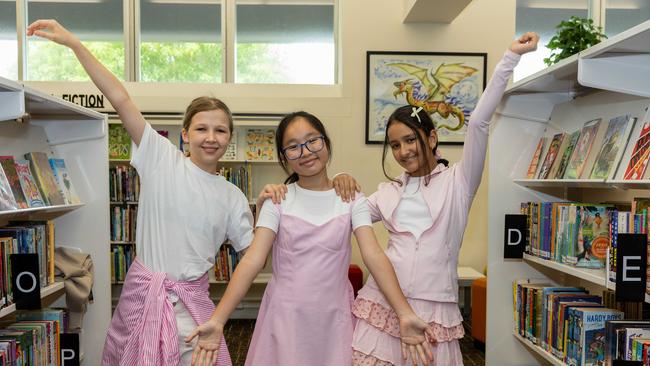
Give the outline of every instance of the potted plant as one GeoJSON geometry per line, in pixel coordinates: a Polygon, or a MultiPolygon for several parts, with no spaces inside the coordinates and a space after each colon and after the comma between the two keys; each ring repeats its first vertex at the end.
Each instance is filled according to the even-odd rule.
{"type": "Polygon", "coordinates": [[[568,21],[563,21],[556,27],[557,31],[546,46],[551,50],[551,55],[543,60],[547,66],[553,65],[561,60],[588,48],[598,43],[607,37],[602,32],[602,27],[594,25],[593,20],[571,16],[568,21]]]}

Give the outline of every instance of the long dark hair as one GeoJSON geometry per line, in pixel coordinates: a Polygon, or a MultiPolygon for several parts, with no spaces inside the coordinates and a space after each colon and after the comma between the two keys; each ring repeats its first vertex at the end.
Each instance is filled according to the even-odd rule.
{"type": "MultiPolygon", "coordinates": [[[[420,109],[416,116],[412,116],[414,111],[414,107],[410,105],[406,105],[396,109],[390,116],[386,125],[382,159],[382,167],[384,174],[389,180],[402,184],[402,182],[389,176],[386,170],[386,159],[388,143],[388,132],[389,128],[392,124],[397,122],[402,123],[413,131],[417,139],[419,146],[425,148],[427,144],[419,132],[420,131],[424,132],[424,136],[430,136],[431,132],[435,130],[435,126],[429,114],[424,109],[420,109]]],[[[429,154],[425,154],[423,149],[421,149],[422,155],[424,159],[425,166],[429,166],[429,154]]],[[[432,152],[435,158],[437,154],[438,143],[436,140],[436,145],[432,147],[432,152]]],[[[449,162],[445,159],[438,159],[437,163],[448,166],[449,162]]],[[[428,185],[431,176],[425,176],[425,185],[428,185]]]]}
{"type": "Polygon", "coordinates": [[[275,140],[279,163],[283,169],[289,176],[284,183],[288,184],[296,182],[299,180],[298,174],[289,170],[286,159],[282,151],[283,147],[282,144],[284,135],[289,125],[298,118],[303,118],[315,129],[323,136],[325,145],[327,147],[329,160],[331,161],[332,153],[331,142],[328,136],[325,128],[323,124],[316,116],[304,111],[298,111],[286,115],[280,122],[276,131],[275,140]]]}

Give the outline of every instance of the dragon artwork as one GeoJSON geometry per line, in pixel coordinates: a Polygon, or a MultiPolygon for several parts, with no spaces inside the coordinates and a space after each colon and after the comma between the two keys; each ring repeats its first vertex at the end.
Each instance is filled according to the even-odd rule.
{"type": "Polygon", "coordinates": [[[458,121],[456,125],[449,125],[439,124],[436,128],[443,128],[453,131],[461,130],[465,123],[465,115],[462,109],[446,101],[446,96],[454,85],[475,73],[477,69],[460,64],[462,63],[441,64],[435,71],[406,63],[391,63],[386,66],[392,66],[402,70],[418,79],[421,85],[424,89],[416,93],[416,82],[412,79],[407,79],[393,83],[396,89],[392,94],[396,99],[398,95],[404,94],[408,104],[417,107],[421,107],[430,115],[437,114],[446,119],[451,115],[455,116],[458,121]]]}

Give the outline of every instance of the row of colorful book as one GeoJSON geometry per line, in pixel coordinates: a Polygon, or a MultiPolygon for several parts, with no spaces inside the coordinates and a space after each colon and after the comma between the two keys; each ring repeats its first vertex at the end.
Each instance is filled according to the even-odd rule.
{"type": "Polygon", "coordinates": [[[63,159],[53,158],[42,152],[32,152],[24,155],[24,159],[11,156],[0,156],[0,211],[69,204],[75,204],[80,202],[71,180],[70,175],[63,159]]]}
{"type": "Polygon", "coordinates": [[[110,240],[114,242],[131,242],[135,241],[138,206],[134,205],[118,206],[112,206],[110,222],[111,234],[110,240]]]}
{"type": "Polygon", "coordinates": [[[610,217],[613,207],[605,205],[585,204],[566,202],[523,202],[521,206],[520,213],[527,215],[528,229],[526,252],[532,255],[562,263],[591,268],[604,268],[606,263],[611,240],[610,225],[610,217]]]}
{"type": "Polygon", "coordinates": [[[607,306],[612,304],[604,304],[601,296],[589,294],[584,288],[574,287],[559,287],[543,281],[527,280],[514,281],[513,288],[514,305],[513,310],[515,327],[514,331],[534,344],[549,352],[558,359],[569,365],[582,366],[604,365],[606,344],[605,331],[607,321],[624,319],[624,312],[607,306]]]}
{"type": "Polygon", "coordinates": [[[252,192],[252,179],[251,166],[247,164],[239,167],[221,167],[218,173],[222,176],[227,180],[235,185],[242,191],[249,201],[252,199],[254,192],[252,192]]]}
{"type": "Polygon", "coordinates": [[[650,364],[650,321],[642,321],[636,320],[634,321],[611,321],[607,322],[605,332],[605,337],[607,341],[606,346],[605,359],[611,364],[615,361],[641,361],[644,366],[650,364]]]}
{"type": "Polygon", "coordinates": [[[61,347],[60,336],[67,328],[67,312],[63,309],[39,309],[41,310],[17,311],[16,320],[9,323],[3,323],[0,332],[0,365],[15,366],[27,365],[42,366],[57,366],[62,365],[60,357],[61,347]]]}
{"type": "Polygon", "coordinates": [[[235,251],[233,247],[229,244],[225,243],[221,247],[215,259],[215,264],[214,268],[215,278],[218,281],[229,281],[236,266],[241,258],[241,255],[235,251]]]}
{"type": "Polygon", "coordinates": [[[635,127],[637,120],[629,115],[618,116],[607,122],[600,118],[588,121],[579,130],[572,132],[561,132],[550,137],[542,137],[538,142],[526,174],[526,179],[613,179],[617,177],[626,180],[637,180],[646,178],[646,170],[650,156],[650,114],[646,114],[642,122],[642,126],[635,127]],[[628,158],[625,153],[630,146],[631,150],[628,158]],[[635,136],[631,136],[632,132],[636,130],[640,131],[635,136]]]}
{"type": "Polygon", "coordinates": [[[139,198],[140,187],[139,177],[134,167],[126,165],[118,165],[109,169],[109,194],[111,202],[137,202],[139,198]]]}
{"type": "Polygon", "coordinates": [[[135,245],[113,245],[111,255],[112,253],[111,270],[111,279],[112,283],[122,282],[124,281],[129,268],[135,259],[136,253],[135,245]]]}
{"type": "Polygon", "coordinates": [[[0,281],[2,284],[0,290],[0,303],[2,307],[7,306],[13,303],[13,299],[11,281],[11,267],[10,254],[23,254],[34,253],[38,254],[40,281],[41,288],[54,283],[54,263],[55,233],[53,221],[31,221],[29,222],[11,222],[6,226],[0,228],[0,281]]]}

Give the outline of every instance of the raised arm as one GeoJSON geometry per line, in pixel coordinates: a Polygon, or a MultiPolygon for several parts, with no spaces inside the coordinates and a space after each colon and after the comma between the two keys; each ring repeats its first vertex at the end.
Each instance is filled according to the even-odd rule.
{"type": "Polygon", "coordinates": [[[489,123],[502,97],[513,70],[522,55],[536,49],[539,37],[535,32],[528,32],[513,42],[502,59],[497,65],[489,82],[469,120],[462,159],[459,165],[464,183],[468,188],[468,193],[473,196],[480,185],[487,150],[489,123]]]}
{"type": "Polygon", "coordinates": [[[431,349],[427,344],[426,333],[432,339],[433,334],[427,323],[418,317],[410,306],[402,292],[392,265],[378,243],[373,230],[371,226],[360,226],[354,232],[363,260],[387,300],[399,318],[400,326],[400,335],[402,343],[402,351],[404,359],[410,356],[414,365],[417,361],[418,355],[423,364],[428,364],[432,359],[431,349]]]}
{"type": "Polygon", "coordinates": [[[251,245],[237,266],[223,296],[210,319],[205,323],[198,326],[184,341],[189,342],[198,335],[199,339],[192,356],[192,365],[214,365],[217,359],[220,342],[223,336],[224,327],[228,319],[237,306],[245,296],[258,273],[264,268],[265,262],[276,236],[274,231],[265,227],[258,227],[256,231],[251,245]]]}
{"type": "Polygon", "coordinates": [[[135,143],[138,147],[143,134],[146,122],[144,118],[133,102],[125,88],[119,80],[95,58],[92,54],[80,41],[77,37],[62,26],[55,20],[47,19],[49,20],[38,20],[29,25],[27,29],[27,36],[35,35],[68,47],[74,52],[77,58],[93,82],[107,98],[118,114],[125,128],[135,143]]]}

